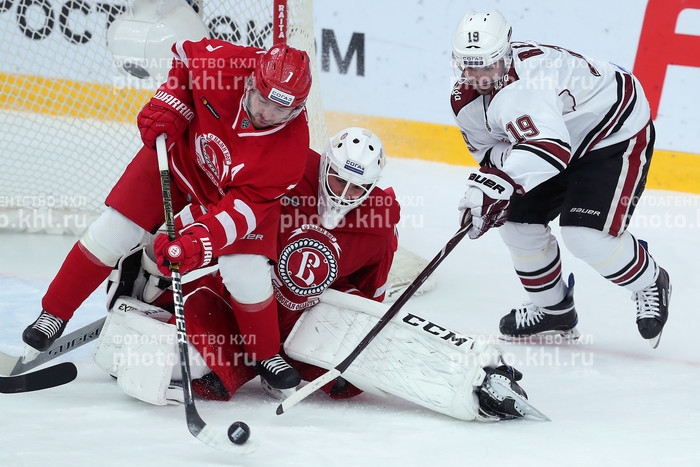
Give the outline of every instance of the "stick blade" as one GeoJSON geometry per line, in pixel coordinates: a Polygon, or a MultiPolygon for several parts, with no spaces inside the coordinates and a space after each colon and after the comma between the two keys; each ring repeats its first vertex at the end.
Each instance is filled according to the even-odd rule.
{"type": "Polygon", "coordinates": [[[65,362],[57,365],[32,372],[14,376],[0,377],[0,393],[10,394],[15,393],[21,393],[42,390],[66,384],[74,380],[77,376],[77,368],[72,362],[65,362]]]}
{"type": "Polygon", "coordinates": [[[199,440],[205,444],[221,451],[242,455],[249,455],[256,451],[258,447],[258,443],[254,440],[249,440],[242,444],[238,445],[231,442],[225,432],[213,428],[206,424],[196,435],[193,431],[192,434],[199,440]]]}
{"type": "Polygon", "coordinates": [[[0,376],[8,376],[12,375],[15,368],[20,361],[21,357],[13,356],[0,351],[0,376]]]}
{"type": "Polygon", "coordinates": [[[300,402],[314,392],[341,375],[340,371],[336,369],[332,369],[307,384],[298,390],[286,399],[277,407],[276,412],[277,415],[281,415],[290,409],[295,405],[300,402]]]}

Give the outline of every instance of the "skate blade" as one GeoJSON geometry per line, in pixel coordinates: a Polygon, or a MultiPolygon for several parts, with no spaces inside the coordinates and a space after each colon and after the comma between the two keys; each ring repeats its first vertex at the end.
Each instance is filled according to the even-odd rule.
{"type": "Polygon", "coordinates": [[[25,345],[24,352],[22,359],[22,363],[28,363],[34,360],[38,357],[41,352],[38,350],[28,345],[25,345]]]}
{"type": "Polygon", "coordinates": [[[275,400],[282,401],[286,399],[296,392],[296,387],[292,388],[284,389],[280,389],[272,387],[264,378],[260,378],[261,385],[264,391],[275,400]]]}
{"type": "Polygon", "coordinates": [[[531,416],[538,419],[546,421],[552,421],[549,417],[535,407],[525,398],[511,389],[507,384],[500,380],[496,379],[491,379],[490,381],[492,389],[500,396],[506,398],[510,398],[515,401],[517,410],[527,416],[531,416]]]}
{"type": "Polygon", "coordinates": [[[648,339],[646,339],[649,343],[651,345],[652,349],[656,349],[660,343],[661,337],[663,330],[658,334],[658,335],[652,338],[648,339]]]}
{"type": "Polygon", "coordinates": [[[566,331],[548,331],[536,334],[525,336],[520,336],[500,335],[499,340],[512,343],[520,343],[536,345],[554,345],[565,344],[572,341],[576,341],[580,338],[580,334],[575,327],[566,331]]]}

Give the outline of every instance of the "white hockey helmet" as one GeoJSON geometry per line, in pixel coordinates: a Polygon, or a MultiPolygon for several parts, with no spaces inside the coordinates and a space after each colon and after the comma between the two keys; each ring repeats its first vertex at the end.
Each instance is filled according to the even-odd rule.
{"type": "Polygon", "coordinates": [[[512,51],[510,43],[512,28],[501,13],[495,10],[488,13],[478,13],[470,10],[462,17],[452,39],[452,55],[453,65],[463,82],[468,81],[468,77],[463,76],[465,69],[494,67],[500,62],[504,63],[500,79],[507,73],[512,62],[512,51]]]}
{"type": "Polygon", "coordinates": [[[107,32],[107,45],[117,67],[140,79],[151,79],[162,83],[166,78],[172,64],[171,46],[179,40],[199,40],[209,36],[208,29],[203,23],[198,13],[184,0],[134,0],[125,13],[117,17],[110,25],[107,32]]]}
{"type": "Polygon", "coordinates": [[[337,227],[348,212],[360,205],[367,199],[381,177],[382,170],[386,162],[386,157],[382,142],[377,135],[367,129],[356,127],[350,127],[341,131],[330,139],[321,157],[319,172],[319,194],[318,211],[323,228],[332,229],[337,227]]]}

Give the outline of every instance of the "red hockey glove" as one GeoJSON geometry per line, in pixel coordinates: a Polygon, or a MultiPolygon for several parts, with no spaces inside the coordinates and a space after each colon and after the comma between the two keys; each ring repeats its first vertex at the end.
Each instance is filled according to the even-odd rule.
{"type": "Polygon", "coordinates": [[[515,182],[504,172],[495,168],[484,167],[469,174],[466,191],[458,206],[460,213],[460,222],[463,227],[471,218],[472,227],[466,232],[471,239],[478,238],[491,228],[503,225],[507,220],[511,196],[515,193],[515,182]]]}
{"type": "Polygon", "coordinates": [[[155,239],[153,245],[157,264],[160,271],[165,274],[170,274],[169,267],[171,263],[179,263],[181,274],[206,266],[211,263],[213,257],[212,246],[208,230],[201,225],[196,224],[189,227],[183,231],[180,237],[171,242],[166,234],[159,234],[155,239]]]}
{"type": "Polygon", "coordinates": [[[154,148],[156,137],[160,134],[165,134],[168,140],[172,140],[184,133],[189,123],[194,117],[194,111],[186,104],[180,101],[178,98],[163,91],[159,90],[151,100],[144,107],[137,116],[137,123],[141,136],[143,142],[146,147],[154,148]]]}

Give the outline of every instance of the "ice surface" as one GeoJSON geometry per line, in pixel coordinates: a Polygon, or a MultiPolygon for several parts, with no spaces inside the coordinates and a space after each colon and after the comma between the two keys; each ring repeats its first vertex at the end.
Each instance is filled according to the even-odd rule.
{"type": "MultiPolygon", "coordinates": [[[[0,466],[134,465],[153,467],[247,465],[254,466],[327,466],[540,465],[636,465],[700,465],[700,358],[697,268],[700,263],[700,195],[647,191],[629,230],[647,241],[656,260],[669,271],[673,286],[670,317],[658,350],[654,350],[636,333],[634,304],[628,291],[612,286],[561,247],[565,271],[576,274],[576,301],[580,319],[581,344],[547,346],[502,344],[509,360],[525,374],[522,383],[531,401],[553,421],[520,420],[491,424],[458,421],[397,399],[363,395],[348,401],[333,401],[318,392],[282,416],[274,415],[278,402],[268,397],[255,380],[241,389],[229,403],[197,401],[199,410],[206,423],[224,431],[236,419],[248,423],[262,447],[251,456],[236,458],[203,445],[188,433],[182,406],[154,407],[129,398],[91,362],[92,343],[63,357],[78,363],[79,379],[63,387],[30,394],[0,395],[0,466]]],[[[525,298],[497,233],[491,232],[475,242],[466,238],[436,271],[437,285],[433,291],[409,301],[406,308],[462,333],[496,336],[499,317],[525,298]]],[[[457,229],[457,205],[467,168],[425,162],[390,159],[383,185],[394,185],[403,206],[400,244],[431,259],[457,229]]],[[[14,354],[21,353],[20,331],[39,313],[41,296],[75,239],[59,236],[0,234],[0,350],[14,354]]],[[[95,320],[105,312],[101,289],[84,304],[69,325],[69,330],[95,320]]]]}

